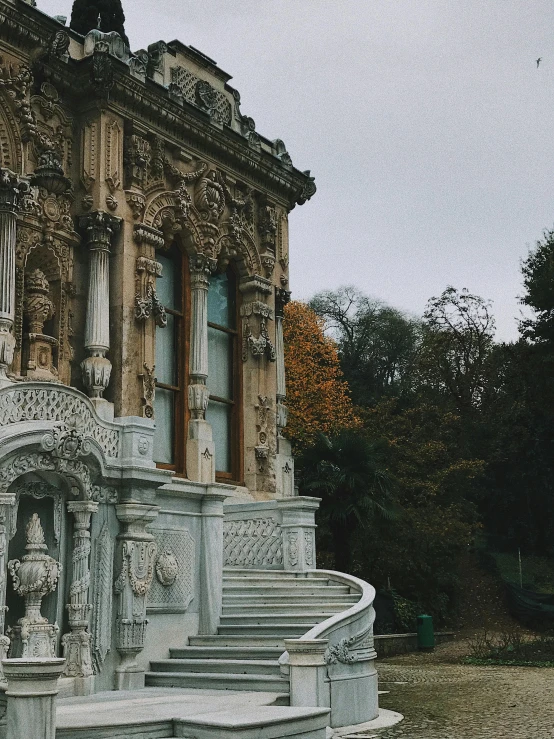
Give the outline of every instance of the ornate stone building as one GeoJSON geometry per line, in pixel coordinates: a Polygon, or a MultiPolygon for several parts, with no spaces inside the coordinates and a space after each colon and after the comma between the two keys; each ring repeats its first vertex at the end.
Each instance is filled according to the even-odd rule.
{"type": "MultiPolygon", "coordinates": [[[[288,297],[288,213],[316,193],[312,176],[295,168],[282,140],[269,141],[256,131],[254,120],[241,112],[239,94],[229,83],[230,77],[204,54],[179,42],[158,42],[133,54],[117,33],[92,30],[84,38],[22,0],[0,0],[0,650],[11,655],[65,655],[66,691],[76,693],[143,686],[150,661],[167,657],[168,646],[183,647],[190,636],[215,634],[220,626],[223,566],[306,572],[315,567],[314,518],[317,502],[295,496],[291,450],[282,433],[287,420],[282,318],[288,297]]],[[[358,640],[369,670],[365,676],[373,686],[371,612],[365,604],[370,623],[358,640]]],[[[327,664],[350,664],[331,655],[327,664]]]]}

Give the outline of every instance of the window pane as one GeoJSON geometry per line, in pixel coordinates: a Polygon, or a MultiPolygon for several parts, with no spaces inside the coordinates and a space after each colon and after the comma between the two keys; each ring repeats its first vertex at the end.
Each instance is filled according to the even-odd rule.
{"type": "Polygon", "coordinates": [[[176,342],[175,327],[178,321],[172,314],[167,314],[167,325],[164,327],[156,327],[155,334],[156,343],[155,352],[155,373],[158,382],[171,385],[177,385],[176,358],[176,342]]]}
{"type": "Polygon", "coordinates": [[[232,351],[234,336],[228,334],[222,331],[208,327],[208,386],[211,395],[215,395],[229,400],[233,400],[232,381],[232,351]]]}
{"type": "Polygon", "coordinates": [[[231,419],[232,407],[225,404],[210,400],[206,413],[206,420],[211,424],[215,449],[215,456],[216,470],[222,472],[231,472],[231,419]]]}
{"type": "Polygon", "coordinates": [[[174,408],[175,392],[157,387],[156,388],[154,407],[155,407],[155,428],[153,444],[153,456],[155,462],[170,464],[174,462],[174,408]]]}
{"type": "Polygon", "coordinates": [[[157,260],[162,266],[162,275],[156,279],[156,290],[159,299],[164,306],[176,310],[180,310],[180,295],[178,274],[179,271],[176,267],[176,260],[166,256],[157,255],[157,260]]]}
{"type": "Polygon", "coordinates": [[[214,323],[229,328],[235,328],[235,311],[234,288],[230,283],[226,273],[213,275],[210,279],[210,284],[208,294],[208,322],[214,323]]]}

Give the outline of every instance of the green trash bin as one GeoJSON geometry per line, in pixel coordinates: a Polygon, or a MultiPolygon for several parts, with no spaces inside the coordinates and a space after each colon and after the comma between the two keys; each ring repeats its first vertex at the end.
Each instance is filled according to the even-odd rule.
{"type": "Polygon", "coordinates": [[[430,650],[434,649],[435,643],[433,623],[432,616],[423,614],[417,617],[417,634],[418,650],[430,650]]]}

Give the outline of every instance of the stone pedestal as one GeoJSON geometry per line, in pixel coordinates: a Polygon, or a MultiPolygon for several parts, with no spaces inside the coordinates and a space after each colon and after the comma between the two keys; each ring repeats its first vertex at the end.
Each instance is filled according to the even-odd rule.
{"type": "Polygon", "coordinates": [[[282,521],[281,525],[283,538],[283,569],[288,570],[295,570],[304,571],[316,568],[315,527],[315,513],[319,507],[320,499],[302,496],[277,500],[278,507],[281,511],[282,521]]]}
{"type": "Polygon", "coordinates": [[[65,660],[58,658],[46,659],[4,659],[2,666],[8,682],[7,697],[7,739],[56,739],[56,696],[58,692],[58,679],[63,671],[65,660]]]}
{"type": "Polygon", "coordinates": [[[116,647],[122,660],[116,670],[115,690],[132,690],[144,688],[145,672],[137,663],[137,656],[144,647],[147,623],[146,614],[147,597],[153,579],[156,554],[156,544],[153,536],[145,529],[158,515],[158,507],[131,502],[116,505],[116,515],[126,528],[118,537],[119,573],[113,588],[118,596],[118,609],[116,623],[116,647]]]}
{"type": "Polygon", "coordinates": [[[223,502],[227,496],[213,494],[203,499],[201,511],[202,519],[202,533],[200,553],[200,601],[199,634],[209,635],[216,634],[221,614],[222,600],[223,554],[223,502]]]}
{"type": "Polygon", "coordinates": [[[325,660],[325,654],[328,644],[328,639],[301,640],[285,639],[285,648],[288,653],[288,662],[290,681],[290,705],[296,707],[306,706],[331,707],[329,681],[327,677],[327,666],[325,660]]]}

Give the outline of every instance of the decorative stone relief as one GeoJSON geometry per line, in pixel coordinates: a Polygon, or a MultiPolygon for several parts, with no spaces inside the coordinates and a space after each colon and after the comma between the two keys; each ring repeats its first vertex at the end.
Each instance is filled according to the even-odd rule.
{"type": "Polygon", "coordinates": [[[125,531],[118,536],[118,572],[113,591],[118,595],[116,627],[116,646],[122,660],[117,670],[116,684],[118,689],[124,689],[133,683],[133,679],[140,670],[137,664],[136,657],[143,648],[147,624],[146,613],[146,606],[148,594],[153,581],[157,546],[153,535],[146,531],[146,527],[155,519],[158,513],[158,507],[132,503],[122,503],[116,506],[117,517],[125,525],[125,531]]]}
{"type": "Polygon", "coordinates": [[[35,512],[26,527],[27,553],[21,560],[10,560],[7,565],[13,581],[14,591],[25,599],[25,614],[11,631],[11,645],[10,654],[25,657],[55,657],[56,638],[59,627],[55,624],[50,624],[41,614],[41,602],[44,597],[55,590],[62,565],[47,554],[44,534],[39,517],[35,512]]]}
{"type": "Polygon", "coordinates": [[[121,183],[121,172],[120,168],[122,159],[122,129],[117,121],[113,120],[106,123],[105,169],[105,180],[112,193],[120,187],[121,183]]]}
{"type": "Polygon", "coordinates": [[[247,362],[248,356],[248,351],[250,348],[250,352],[254,358],[266,357],[270,362],[276,362],[276,355],[275,348],[270,339],[267,327],[266,319],[263,316],[260,321],[260,335],[256,338],[253,334],[248,321],[245,321],[243,327],[243,341],[242,360],[247,362]]]}
{"type": "Polygon", "coordinates": [[[147,607],[149,611],[168,612],[183,612],[189,607],[194,595],[195,549],[195,543],[189,531],[166,529],[161,530],[153,529],[158,551],[155,567],[156,576],[153,581],[148,598],[147,607]]]}
{"type": "Polygon", "coordinates": [[[143,363],[144,372],[139,375],[142,379],[143,389],[142,403],[143,401],[142,416],[148,418],[154,418],[154,405],[156,384],[155,369],[155,365],[149,367],[147,363],[143,363]]]}
{"type": "Polygon", "coordinates": [[[28,100],[28,93],[33,80],[33,76],[29,67],[25,65],[18,66],[10,62],[5,63],[0,55],[0,87],[6,90],[13,102],[16,117],[20,123],[22,140],[29,141],[37,132],[35,119],[28,100]]]}
{"type": "Polygon", "coordinates": [[[304,554],[305,562],[308,567],[314,567],[314,539],[312,531],[304,531],[304,554]]]}
{"type": "Polygon", "coordinates": [[[94,555],[94,580],[92,626],[93,650],[92,654],[93,660],[93,666],[95,673],[99,673],[111,646],[112,596],[114,545],[114,541],[109,531],[108,524],[104,522],[100,534],[95,542],[94,555]]]}
{"type": "Polygon", "coordinates": [[[145,198],[142,194],[131,191],[126,191],[125,194],[127,203],[131,209],[134,219],[137,220],[141,218],[144,212],[145,206],[145,198]]]}
{"type": "Polygon", "coordinates": [[[136,276],[135,281],[136,285],[135,300],[135,318],[140,321],[145,321],[153,315],[157,327],[165,327],[167,323],[167,319],[164,307],[158,299],[155,287],[155,278],[161,276],[162,270],[162,265],[155,260],[142,256],[137,258],[136,265],[136,276]]]}
{"type": "Polygon", "coordinates": [[[224,533],[224,565],[234,567],[277,567],[282,566],[283,560],[282,535],[281,527],[274,518],[258,518],[233,521],[224,521],[223,527],[224,533]]]}
{"type": "Polygon", "coordinates": [[[299,561],[298,537],[298,533],[294,531],[289,531],[287,538],[288,553],[289,561],[292,566],[296,566],[299,561]]]}
{"type": "Polygon", "coordinates": [[[259,395],[256,407],[257,413],[257,423],[258,443],[255,449],[255,456],[259,463],[260,472],[266,471],[268,461],[274,446],[272,436],[270,429],[271,423],[271,402],[268,397],[259,395]]]}
{"type": "Polygon", "coordinates": [[[71,460],[55,457],[49,454],[27,453],[15,456],[4,462],[0,468],[0,493],[5,493],[13,481],[22,475],[28,472],[50,471],[57,472],[68,479],[72,489],[72,494],[77,495],[81,494],[88,499],[92,499],[94,488],[91,481],[90,472],[87,466],[79,460],[71,460]]]}
{"type": "Polygon", "coordinates": [[[6,425],[23,421],[40,420],[62,422],[71,417],[77,417],[80,421],[80,429],[83,436],[92,438],[96,441],[108,457],[117,457],[119,453],[120,440],[118,430],[99,424],[85,400],[77,394],[60,387],[27,387],[23,386],[9,387],[0,392],[0,425],[6,425]]]}
{"type": "Polygon", "coordinates": [[[329,645],[325,652],[324,657],[325,662],[329,665],[340,663],[347,665],[357,662],[364,658],[367,658],[368,650],[373,649],[373,630],[374,612],[373,612],[370,624],[353,636],[340,639],[338,643],[329,645]]]}
{"type": "Polygon", "coordinates": [[[222,216],[225,205],[225,190],[222,181],[221,174],[214,170],[210,170],[208,174],[200,179],[196,188],[195,203],[202,217],[208,220],[212,220],[217,223],[222,216]]]}
{"type": "Polygon", "coordinates": [[[109,44],[104,41],[99,41],[95,44],[92,56],[92,66],[90,80],[92,88],[98,97],[103,98],[107,97],[114,84],[114,80],[113,63],[109,53],[109,44]]]}
{"type": "Polygon", "coordinates": [[[85,123],[81,131],[81,182],[85,190],[89,192],[97,177],[98,137],[98,124],[95,122],[85,123]]]}
{"type": "Polygon", "coordinates": [[[306,176],[306,180],[298,196],[296,201],[299,205],[303,205],[307,201],[314,195],[317,189],[315,183],[315,178],[310,176],[310,172],[311,171],[307,170],[302,173],[306,176]]]}
{"type": "Polygon", "coordinates": [[[74,460],[91,453],[92,448],[89,439],[85,437],[81,420],[78,416],[72,415],[65,421],[59,423],[42,437],[41,444],[41,448],[50,453],[54,456],[63,459],[74,460]]]}
{"type": "Polygon", "coordinates": [[[178,90],[186,101],[206,111],[216,121],[221,124],[231,125],[232,106],[225,94],[215,90],[208,82],[200,79],[184,68],[179,66],[171,67],[171,85],[174,90],[178,90]]]}
{"type": "Polygon", "coordinates": [[[23,302],[23,312],[29,322],[29,331],[26,337],[28,345],[27,349],[28,353],[26,361],[27,376],[39,379],[51,379],[57,377],[57,370],[54,365],[52,352],[54,347],[58,344],[57,340],[53,337],[43,334],[44,323],[54,316],[55,309],[54,304],[49,296],[49,284],[43,272],[39,269],[35,269],[25,278],[25,292],[23,302]]]}

